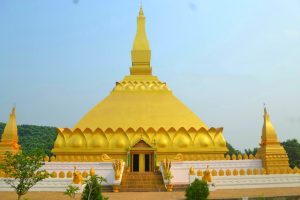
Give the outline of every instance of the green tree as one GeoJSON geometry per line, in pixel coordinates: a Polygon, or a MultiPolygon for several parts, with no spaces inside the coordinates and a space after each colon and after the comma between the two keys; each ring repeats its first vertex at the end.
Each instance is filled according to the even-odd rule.
{"type": "Polygon", "coordinates": [[[282,142],[282,144],[288,155],[289,159],[289,164],[291,168],[294,168],[296,165],[299,169],[300,167],[300,143],[296,140],[298,139],[292,139],[282,142]]]}
{"type": "Polygon", "coordinates": [[[255,156],[258,150],[258,148],[256,147],[252,149],[249,148],[244,150],[245,152],[248,156],[251,154],[254,156],[255,156]]]}
{"type": "Polygon", "coordinates": [[[4,181],[6,183],[16,191],[18,198],[16,199],[20,200],[21,196],[25,195],[31,187],[32,187],[38,182],[48,177],[47,171],[39,169],[44,165],[43,160],[44,154],[39,151],[23,152],[20,151],[16,154],[12,154],[11,152],[6,152],[3,161],[0,165],[0,169],[5,173],[8,178],[5,178],[4,181]]]}
{"type": "Polygon", "coordinates": [[[86,185],[82,194],[82,200],[104,200],[109,199],[102,196],[102,185],[101,187],[102,182],[106,182],[106,180],[104,177],[100,177],[96,175],[91,175],[86,181],[85,179],[85,183],[86,185]]]}
{"type": "Polygon", "coordinates": [[[236,154],[234,155],[241,154],[241,151],[235,149],[232,145],[227,142],[227,145],[226,143],[228,150],[229,150],[227,154],[231,155],[236,154]]]}
{"type": "Polygon", "coordinates": [[[185,195],[187,199],[188,200],[206,200],[209,194],[209,190],[208,185],[206,182],[198,179],[194,179],[196,180],[186,189],[185,195]]]}

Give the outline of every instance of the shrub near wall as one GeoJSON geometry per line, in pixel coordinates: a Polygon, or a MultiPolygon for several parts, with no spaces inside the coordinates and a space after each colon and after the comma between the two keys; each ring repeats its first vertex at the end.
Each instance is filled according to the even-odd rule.
{"type": "Polygon", "coordinates": [[[206,200],[209,194],[209,191],[208,184],[204,181],[198,179],[194,179],[196,180],[186,189],[185,197],[186,195],[187,200],[206,200]]]}

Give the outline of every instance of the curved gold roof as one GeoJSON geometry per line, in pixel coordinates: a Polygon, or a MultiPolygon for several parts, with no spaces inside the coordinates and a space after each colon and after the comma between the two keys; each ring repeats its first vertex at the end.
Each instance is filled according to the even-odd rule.
{"type": "Polygon", "coordinates": [[[105,129],[110,128],[114,129],[121,128],[125,129],[130,128],[136,129],[142,126],[144,129],[151,128],[157,129],[162,128],[168,129],[172,127],[176,129],[182,127],[187,129],[191,127],[202,127],[207,128],[205,124],[187,107],[178,99],[175,97],[165,83],[160,82],[155,76],[144,76],[142,81],[135,79],[143,77],[128,76],[122,81],[117,83],[116,86],[108,96],[91,110],[78,122],[74,128],[78,128],[83,129],[88,128],[93,129],[100,128],[105,129]]]}
{"type": "Polygon", "coordinates": [[[105,129],[109,128],[114,129],[121,128],[125,129],[130,128],[136,129],[141,127],[145,129],[152,128],[156,129],[163,128],[167,129],[172,128],[177,129],[183,127],[187,129],[194,127],[202,127],[207,128],[205,124],[187,107],[179,100],[175,97],[165,83],[161,82],[158,78],[152,75],[152,69],[150,65],[151,56],[151,52],[145,29],[145,17],[141,7],[137,21],[137,32],[133,43],[133,47],[131,52],[132,62],[132,66],[130,69],[130,75],[126,77],[120,82],[118,82],[112,92],[102,101],[91,110],[76,124],[74,128],[78,128],[83,130],[87,128],[94,129],[98,128],[105,129]]]}

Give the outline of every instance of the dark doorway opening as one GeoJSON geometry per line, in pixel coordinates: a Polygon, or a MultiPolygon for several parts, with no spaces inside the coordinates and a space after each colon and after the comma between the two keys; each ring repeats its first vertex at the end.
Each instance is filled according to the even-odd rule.
{"type": "Polygon", "coordinates": [[[138,172],[139,170],[139,154],[133,154],[133,170],[134,172],[138,172]]]}
{"type": "Polygon", "coordinates": [[[150,155],[149,154],[145,154],[145,171],[148,172],[150,171],[150,155]]]}

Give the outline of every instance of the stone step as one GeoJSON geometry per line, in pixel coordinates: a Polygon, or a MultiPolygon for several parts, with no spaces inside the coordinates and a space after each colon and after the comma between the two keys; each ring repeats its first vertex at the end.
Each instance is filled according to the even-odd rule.
{"type": "Polygon", "coordinates": [[[139,180],[159,180],[163,177],[159,177],[153,178],[154,177],[150,178],[146,177],[140,178],[132,178],[134,177],[126,178],[122,177],[122,180],[128,180],[132,181],[139,180]]]}
{"type": "Polygon", "coordinates": [[[131,186],[134,185],[132,186],[143,185],[154,186],[159,185],[163,185],[162,181],[161,183],[125,183],[121,185],[126,186],[131,186]]]}
{"type": "Polygon", "coordinates": [[[158,179],[149,179],[145,178],[143,179],[122,179],[122,181],[127,182],[141,182],[139,181],[144,182],[154,182],[161,181],[162,183],[162,180],[158,179]]]}
{"type": "Polygon", "coordinates": [[[126,188],[122,188],[121,187],[120,192],[159,192],[166,191],[166,189],[164,188],[132,188],[128,189],[126,188]]]}
{"type": "Polygon", "coordinates": [[[140,176],[142,177],[134,176],[125,176],[121,179],[132,179],[130,180],[135,179],[146,179],[144,178],[151,179],[159,179],[162,177],[160,176],[140,176]]]}
{"type": "Polygon", "coordinates": [[[136,188],[135,187],[137,188],[142,187],[160,187],[164,184],[126,184],[122,185],[122,187],[132,188],[136,188]]]}
{"type": "Polygon", "coordinates": [[[179,185],[173,185],[173,191],[185,191],[186,189],[189,185],[187,184],[181,184],[179,185]]]}
{"type": "Polygon", "coordinates": [[[122,177],[122,183],[121,181],[120,191],[123,192],[151,192],[165,191],[166,190],[164,185],[162,176],[160,172],[143,172],[145,173],[131,172],[127,173],[125,172],[122,177]]]}

